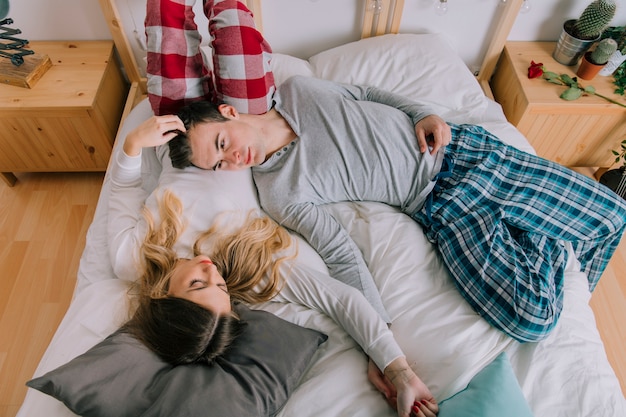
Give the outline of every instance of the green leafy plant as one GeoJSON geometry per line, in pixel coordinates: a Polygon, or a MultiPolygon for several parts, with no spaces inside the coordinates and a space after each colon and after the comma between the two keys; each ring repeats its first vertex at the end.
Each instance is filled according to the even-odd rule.
{"type": "Polygon", "coordinates": [[[617,47],[620,51],[622,54],[626,54],[626,27],[622,27],[621,33],[617,39],[615,39],[617,43],[617,47]]]}
{"type": "Polygon", "coordinates": [[[575,100],[585,95],[594,95],[619,106],[626,108],[626,104],[617,101],[611,98],[598,93],[593,86],[582,86],[578,81],[576,77],[572,77],[567,74],[559,74],[546,70],[542,63],[536,63],[533,60],[528,70],[528,78],[542,78],[551,83],[559,85],[566,86],[567,88],[560,96],[561,99],[569,101],[575,100]]]}
{"type": "Polygon", "coordinates": [[[616,164],[620,163],[620,161],[622,162],[622,166],[626,167],[626,139],[621,142],[619,150],[612,150],[613,155],[617,157],[616,158],[614,162],[616,164]]]}
{"type": "Polygon", "coordinates": [[[614,79],[614,84],[618,87],[614,90],[615,94],[624,95],[626,91],[626,60],[614,71],[613,75],[614,79]]]}

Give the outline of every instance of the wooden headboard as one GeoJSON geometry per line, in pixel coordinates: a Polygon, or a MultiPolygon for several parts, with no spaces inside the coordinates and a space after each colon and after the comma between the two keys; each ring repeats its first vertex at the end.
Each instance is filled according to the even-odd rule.
{"type": "MultiPolygon", "coordinates": [[[[146,94],[146,79],[141,73],[130,43],[122,24],[115,0],[99,0],[104,15],[123,66],[132,86],[127,105],[127,112],[146,94]]],[[[489,81],[493,73],[510,31],[520,10],[523,0],[508,0],[503,6],[500,14],[496,16],[496,21],[491,41],[482,62],[477,78],[486,95],[493,98],[489,85],[489,81]]],[[[398,33],[405,2],[404,0],[378,0],[379,10],[375,11],[371,6],[371,0],[364,0],[358,3],[364,7],[361,35],[362,38],[390,33],[398,33]]],[[[256,24],[259,30],[263,31],[262,10],[262,0],[244,0],[248,7],[253,13],[256,24]]]]}

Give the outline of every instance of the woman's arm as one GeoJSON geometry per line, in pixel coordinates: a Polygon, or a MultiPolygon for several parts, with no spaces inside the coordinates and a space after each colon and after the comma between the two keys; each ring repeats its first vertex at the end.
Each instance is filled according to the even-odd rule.
{"type": "Polygon", "coordinates": [[[426,386],[417,376],[408,364],[402,351],[388,327],[359,291],[320,272],[305,266],[286,263],[281,266],[281,272],[287,283],[276,298],[300,304],[325,313],[343,327],[380,369],[384,370],[385,375],[393,385],[397,394],[395,403],[399,416],[409,416],[415,402],[425,401],[426,411],[422,414],[427,416],[436,414],[438,408],[432,395],[426,386]]]}
{"type": "Polygon", "coordinates": [[[110,171],[111,186],[109,200],[107,236],[109,247],[109,255],[114,271],[118,278],[132,281],[137,278],[138,250],[142,243],[145,231],[140,225],[142,220],[141,211],[148,195],[142,188],[141,171],[141,151],[143,147],[156,146],[166,142],[176,135],[176,133],[167,133],[177,129],[184,130],[184,126],[176,116],[161,116],[148,119],[128,134],[123,145],[123,151],[116,153],[110,171]]]}

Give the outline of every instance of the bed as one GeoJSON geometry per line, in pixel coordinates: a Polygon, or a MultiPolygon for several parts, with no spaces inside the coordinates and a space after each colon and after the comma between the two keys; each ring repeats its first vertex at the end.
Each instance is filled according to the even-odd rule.
{"type": "MultiPolygon", "coordinates": [[[[617,417],[626,415],[626,401],[606,356],[589,303],[590,295],[585,276],[572,256],[567,266],[564,310],[557,326],[548,338],[538,343],[520,344],[487,325],[459,295],[435,248],[426,239],[419,225],[386,204],[366,203],[337,203],[328,207],[356,240],[373,274],[393,323],[391,328],[410,363],[438,399],[457,399],[440,415],[489,415],[473,409],[486,399],[494,403],[494,396],[503,398],[499,415],[524,415],[526,405],[532,415],[550,417],[594,416],[617,417]],[[494,374],[483,374],[504,359],[507,364],[494,374]]],[[[376,25],[383,17],[365,12],[363,39],[326,50],[305,60],[276,52],[272,63],[278,85],[295,73],[339,81],[374,85],[428,102],[448,121],[480,124],[514,146],[534,153],[526,139],[506,120],[499,105],[487,96],[484,88],[506,35],[499,35],[488,50],[481,77],[475,77],[459,57],[444,34],[397,34],[393,23],[398,21],[403,2],[395,2],[395,13],[389,13],[391,33],[377,32],[376,25]]],[[[73,385],[81,376],[92,382],[68,388],[49,377],[47,388],[65,402],[30,388],[17,417],[64,417],[76,415],[199,415],[189,411],[169,411],[162,394],[151,399],[135,392],[128,379],[106,381],[107,375],[98,375],[93,347],[106,341],[126,318],[128,282],[117,277],[110,263],[106,236],[109,177],[107,173],[81,260],[73,300],[33,377],[49,375],[65,365],[74,364],[66,384],[73,385]],[[85,403],[103,401],[101,383],[124,387],[127,397],[117,399],[117,413],[95,410],[85,403]],[[150,399],[144,411],[135,411],[125,402],[137,395],[150,399]],[[80,396],[80,402],[67,396],[80,396]],[[82,355],[87,361],[75,362],[82,355]]],[[[270,302],[259,307],[289,322],[327,335],[313,346],[284,393],[276,396],[270,416],[337,416],[390,417],[396,414],[366,379],[367,358],[353,340],[327,316],[298,305],[270,302]]],[[[172,188],[181,199],[191,220],[180,245],[189,244],[197,231],[206,228],[220,213],[240,213],[259,208],[250,172],[228,173],[173,169],[166,158],[145,150],[143,156],[143,187],[147,192],[172,188]]],[[[152,114],[146,98],[133,105],[120,128],[113,152],[118,153],[128,131],[152,114]]],[[[323,260],[303,241],[295,236],[299,246],[299,264],[324,272],[323,260]]],[[[521,1],[514,1],[497,30],[507,33],[521,1]]],[[[102,0],[104,10],[115,19],[114,3],[102,0]]],[[[147,199],[148,207],[154,208],[156,192],[147,199]]],[[[118,34],[114,34],[118,48],[124,48],[118,34]]],[[[142,365],[131,366],[131,372],[139,372],[142,365]]],[[[136,79],[136,91],[141,91],[141,81],[136,79]]],[[[259,0],[250,5],[259,8],[259,0]]]]}

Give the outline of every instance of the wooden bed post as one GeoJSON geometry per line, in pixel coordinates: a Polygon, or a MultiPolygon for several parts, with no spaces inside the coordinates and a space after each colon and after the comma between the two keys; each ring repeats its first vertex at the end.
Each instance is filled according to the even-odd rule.
{"type": "Polygon", "coordinates": [[[141,76],[137,62],[133,53],[132,48],[124,31],[122,25],[118,10],[114,0],[99,0],[100,5],[108,25],[119,55],[128,78],[131,83],[137,83],[142,93],[146,93],[146,86],[145,79],[141,76]]]}
{"type": "Polygon", "coordinates": [[[246,0],[245,3],[248,8],[253,14],[254,19],[256,28],[259,32],[263,33],[262,20],[262,9],[261,0],[246,0]]]}
{"type": "Polygon", "coordinates": [[[361,38],[367,38],[373,36],[377,36],[388,33],[398,33],[404,6],[404,0],[379,0],[381,8],[377,13],[372,7],[372,0],[364,0],[365,8],[361,38]]]}
{"type": "Polygon", "coordinates": [[[498,23],[495,30],[477,77],[478,81],[486,95],[493,98],[489,82],[495,70],[498,61],[513,25],[521,7],[523,0],[510,0],[503,6],[504,10],[498,19],[498,23]]]}

